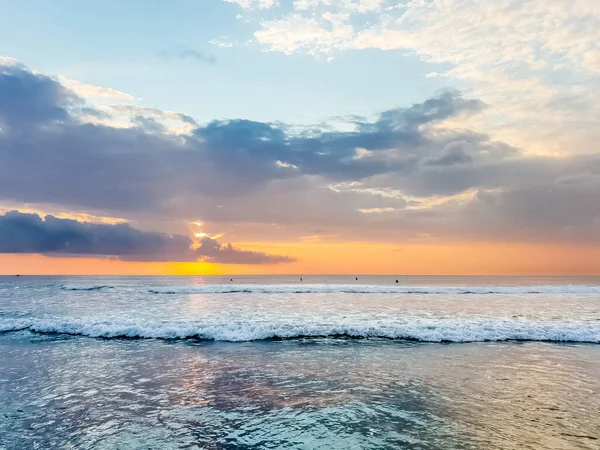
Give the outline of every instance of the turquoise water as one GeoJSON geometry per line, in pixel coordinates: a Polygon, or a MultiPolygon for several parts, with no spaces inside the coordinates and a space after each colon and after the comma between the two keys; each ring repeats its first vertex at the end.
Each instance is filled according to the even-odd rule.
{"type": "Polygon", "coordinates": [[[422,278],[360,277],[343,277],[297,277],[207,278],[0,278],[0,448],[208,448],[221,449],[300,448],[415,449],[600,448],[600,283],[594,279],[422,278]]]}

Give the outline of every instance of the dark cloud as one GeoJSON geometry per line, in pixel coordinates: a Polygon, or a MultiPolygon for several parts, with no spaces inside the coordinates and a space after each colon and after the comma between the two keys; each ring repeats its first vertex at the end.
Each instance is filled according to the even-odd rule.
{"type": "Polygon", "coordinates": [[[26,128],[51,122],[68,120],[69,116],[63,105],[67,105],[77,100],[77,97],[59,83],[47,77],[32,73],[22,67],[16,66],[4,67],[0,65],[0,126],[16,129],[26,128]]]}
{"type": "MultiPolygon", "coordinates": [[[[512,239],[582,239],[595,237],[600,223],[599,187],[600,157],[587,155],[562,158],[526,157],[516,149],[481,134],[430,126],[451,117],[477,112],[485,106],[477,100],[464,99],[458,92],[447,92],[416,105],[383,112],[373,121],[353,116],[354,131],[338,131],[317,127],[300,131],[284,125],[237,119],[215,121],[199,127],[190,117],[152,108],[124,105],[114,113],[134,116],[135,127],[127,129],[79,122],[76,112],[85,109],[85,114],[105,119],[55,80],[20,66],[0,68],[0,202],[45,204],[140,220],[164,221],[200,219],[227,227],[238,237],[240,229],[249,224],[278,225],[269,236],[325,228],[341,236],[365,239],[389,239],[424,233],[441,236],[491,240],[500,236],[512,239]],[[447,202],[425,210],[416,198],[452,196],[467,191],[479,193],[468,203],[447,202]],[[195,127],[190,135],[177,136],[167,133],[167,120],[176,120],[195,127]],[[372,209],[387,210],[379,214],[360,213],[372,209]]],[[[223,256],[230,250],[225,245],[219,250],[223,256]]]]}
{"type": "Polygon", "coordinates": [[[170,49],[161,51],[159,55],[163,58],[168,59],[174,58],[188,60],[193,60],[205,63],[214,64],[217,62],[215,56],[208,54],[203,53],[195,49],[188,47],[182,46],[178,46],[170,49]]]}
{"type": "MultiPolygon", "coordinates": [[[[438,97],[406,109],[395,109],[382,113],[375,122],[357,122],[357,131],[345,132],[324,132],[313,130],[297,136],[273,124],[243,120],[215,121],[196,130],[195,136],[200,137],[211,152],[212,159],[226,170],[236,164],[251,167],[265,178],[273,177],[273,167],[277,160],[294,165],[299,169],[297,174],[323,175],[338,180],[359,180],[378,174],[409,170],[417,164],[420,159],[432,151],[431,147],[440,145],[438,141],[432,142],[419,127],[425,124],[445,119],[464,112],[473,112],[483,107],[479,101],[465,100],[456,92],[447,92],[438,97]],[[377,153],[374,157],[356,158],[357,148],[377,153]],[[398,157],[390,158],[386,151],[394,150],[398,157]]],[[[471,136],[472,141],[482,141],[481,137],[471,136]]]]}
{"type": "Polygon", "coordinates": [[[69,219],[62,219],[49,215],[42,219],[38,214],[25,214],[14,210],[0,216],[0,253],[32,253],[56,256],[112,256],[129,261],[195,261],[200,260],[228,264],[272,264],[293,261],[288,257],[238,249],[229,244],[221,244],[212,238],[204,238],[198,247],[193,247],[193,240],[186,236],[142,231],[134,228],[127,224],[100,224],[81,222],[69,219]]]}
{"type": "MultiPolygon", "coordinates": [[[[80,123],[66,112],[74,97],[52,79],[20,68],[12,68],[1,75],[14,79],[28,80],[26,85],[43,86],[51,93],[38,96],[35,102],[28,97],[38,95],[39,87],[31,92],[26,89],[11,93],[10,103],[0,91],[0,114],[12,116],[13,104],[36,104],[31,117],[24,117],[28,108],[21,108],[19,124],[29,124],[27,135],[16,133],[9,127],[0,137],[0,154],[4,162],[0,169],[0,197],[18,202],[47,203],[115,211],[137,211],[171,213],[182,205],[192,207],[203,198],[233,198],[276,180],[316,175],[335,181],[362,180],[375,175],[390,173],[405,178],[436,145],[418,129],[421,125],[480,107],[478,102],[464,100],[454,92],[409,108],[385,112],[376,122],[360,124],[355,132],[321,132],[317,130],[299,135],[272,124],[241,120],[216,121],[197,128],[192,136],[178,137],[167,134],[158,122],[159,117],[138,114],[134,121],[139,126],[129,129],[80,123]],[[373,156],[356,158],[357,147],[373,152],[373,156]],[[40,115],[37,111],[53,111],[52,115],[40,115]],[[47,122],[49,116],[54,120],[51,127],[47,122]],[[34,126],[45,122],[45,127],[34,126]]],[[[481,138],[470,136],[475,146],[481,138]]],[[[409,190],[411,185],[408,181],[404,187],[409,190]]]]}
{"type": "Polygon", "coordinates": [[[292,258],[285,256],[272,255],[259,252],[241,250],[236,248],[231,244],[222,244],[212,238],[206,237],[201,240],[201,246],[195,251],[203,256],[203,260],[216,263],[229,264],[238,264],[241,260],[245,264],[270,264],[294,261],[292,258]]]}

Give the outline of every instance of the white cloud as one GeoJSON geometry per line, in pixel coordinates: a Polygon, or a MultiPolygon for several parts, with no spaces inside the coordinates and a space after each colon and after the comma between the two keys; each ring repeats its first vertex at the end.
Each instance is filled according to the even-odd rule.
{"type": "Polygon", "coordinates": [[[5,67],[23,67],[22,63],[18,60],[14,58],[0,55],[0,67],[4,66],[5,67]]]}
{"type": "Polygon", "coordinates": [[[358,211],[364,214],[380,214],[390,212],[398,211],[399,210],[394,208],[388,207],[384,207],[386,208],[374,208],[358,209],[358,211]]]}
{"type": "Polygon", "coordinates": [[[551,58],[565,58],[573,64],[595,71],[600,71],[600,51],[596,48],[600,38],[600,6],[596,0],[555,0],[551,2],[542,2],[535,0],[446,0],[442,1],[418,0],[397,3],[396,8],[382,10],[380,0],[345,0],[338,2],[323,0],[297,0],[294,4],[296,11],[279,20],[262,22],[256,39],[273,50],[303,50],[329,52],[333,49],[352,49],[375,48],[383,50],[410,49],[429,61],[492,66],[499,68],[515,64],[543,70],[551,58]],[[369,26],[348,25],[342,39],[323,39],[324,35],[332,36],[325,21],[339,13],[347,21],[346,15],[379,10],[377,22],[369,26]],[[269,33],[273,28],[280,31],[297,28],[303,20],[311,25],[311,33],[285,35],[269,33]]]}
{"type": "Polygon", "coordinates": [[[273,7],[278,4],[278,0],[225,0],[225,2],[238,4],[241,7],[245,9],[255,9],[253,8],[265,9],[273,7]]]}
{"type": "Polygon", "coordinates": [[[353,159],[358,159],[371,156],[372,154],[373,156],[373,152],[363,148],[356,148],[355,151],[355,157],[354,155],[353,159]]]}
{"type": "Polygon", "coordinates": [[[297,51],[306,51],[311,54],[326,53],[340,47],[352,37],[352,26],[347,23],[349,15],[344,13],[337,14],[325,13],[319,21],[315,17],[308,18],[296,13],[284,19],[279,20],[265,21],[261,23],[262,29],[255,33],[255,38],[270,50],[291,54],[297,51]]]}
{"type": "Polygon", "coordinates": [[[223,48],[228,48],[233,46],[233,44],[224,40],[212,39],[214,40],[209,41],[209,43],[217,46],[223,48]]]}
{"type": "MultiPolygon", "coordinates": [[[[410,51],[426,62],[453,65],[443,73],[448,82],[471,93],[493,107],[494,114],[485,114],[470,121],[467,126],[534,153],[586,152],[600,137],[598,126],[585,124],[600,121],[600,49],[600,3],[596,0],[412,0],[383,3],[376,0],[295,0],[293,11],[275,20],[263,20],[254,36],[265,49],[290,54],[297,52],[328,56],[343,51],[369,49],[410,51]],[[365,12],[371,12],[368,21],[363,17],[365,12]]],[[[425,77],[441,76],[438,72],[431,71],[425,77]]]]}
{"type": "Polygon", "coordinates": [[[117,117],[124,117],[128,119],[133,119],[139,117],[150,118],[165,128],[165,131],[174,134],[190,134],[197,125],[192,118],[183,114],[171,111],[167,111],[152,107],[129,104],[112,104],[105,108],[109,111],[111,120],[115,121],[117,117]]]}
{"type": "Polygon", "coordinates": [[[92,97],[101,98],[125,100],[134,100],[134,97],[126,93],[114,89],[97,86],[80,82],[80,81],[60,76],[59,81],[65,86],[81,97],[88,98],[92,97]]]}
{"type": "Polygon", "coordinates": [[[293,8],[300,11],[304,11],[321,5],[325,5],[330,6],[332,2],[331,0],[294,0],[293,4],[293,8]]]}
{"type": "Polygon", "coordinates": [[[287,162],[284,162],[279,160],[275,163],[277,167],[285,168],[298,169],[298,166],[295,165],[287,162]]]}
{"type": "Polygon", "coordinates": [[[293,8],[300,11],[304,11],[321,7],[337,7],[341,11],[353,11],[361,13],[376,11],[382,8],[383,0],[294,0],[293,4],[293,8]]]}

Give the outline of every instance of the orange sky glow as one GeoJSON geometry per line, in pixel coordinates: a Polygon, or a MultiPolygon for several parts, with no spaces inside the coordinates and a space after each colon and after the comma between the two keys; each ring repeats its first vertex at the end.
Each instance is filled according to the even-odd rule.
{"type": "Polygon", "coordinates": [[[450,275],[600,275],[599,248],[589,246],[520,244],[408,245],[397,245],[370,243],[293,243],[250,243],[240,244],[241,248],[269,253],[282,253],[297,258],[297,262],[269,265],[213,264],[203,262],[189,263],[127,262],[97,258],[54,258],[41,255],[22,255],[0,254],[0,274],[45,275],[225,275],[248,274],[329,274],[450,275]]]}

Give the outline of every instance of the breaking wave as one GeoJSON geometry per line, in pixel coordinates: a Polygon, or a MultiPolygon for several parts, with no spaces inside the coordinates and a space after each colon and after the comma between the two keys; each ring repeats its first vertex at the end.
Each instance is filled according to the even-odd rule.
{"type": "Polygon", "coordinates": [[[82,286],[72,285],[64,285],[60,287],[62,290],[71,291],[99,291],[109,289],[113,289],[114,287],[115,286],[105,285],[82,286]]]}
{"type": "Polygon", "coordinates": [[[237,342],[263,340],[296,339],[309,337],[363,339],[375,338],[410,341],[455,343],[494,341],[530,341],[600,343],[600,321],[580,321],[562,322],[482,318],[435,318],[408,317],[397,320],[345,322],[341,320],[329,322],[315,320],[309,323],[289,321],[274,322],[247,321],[233,322],[167,321],[138,321],[127,319],[108,321],[60,319],[0,318],[0,333],[24,331],[85,336],[96,338],[173,339],[187,339],[237,342]]]}
{"type": "Polygon", "coordinates": [[[157,295],[215,294],[257,293],[262,294],[310,294],[339,293],[364,294],[489,294],[600,294],[600,286],[576,285],[557,285],[535,286],[501,287],[492,286],[484,287],[453,287],[431,286],[395,286],[373,285],[334,284],[280,285],[245,285],[214,285],[171,287],[155,287],[148,290],[149,293],[157,295]]]}

